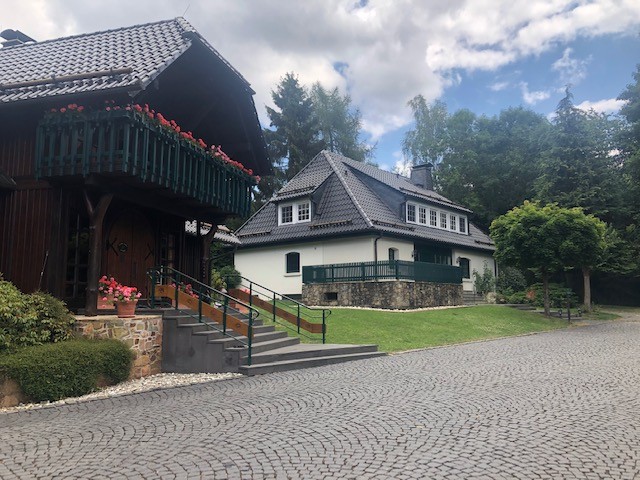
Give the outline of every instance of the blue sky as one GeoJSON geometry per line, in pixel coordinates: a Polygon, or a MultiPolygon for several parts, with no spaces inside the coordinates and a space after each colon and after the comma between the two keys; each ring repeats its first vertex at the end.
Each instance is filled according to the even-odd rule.
{"type": "Polygon", "coordinates": [[[0,0],[0,29],[18,29],[37,40],[42,40],[184,16],[253,85],[258,113],[263,124],[268,124],[265,106],[272,106],[271,91],[286,73],[295,72],[304,85],[319,81],[327,88],[337,87],[351,95],[353,104],[361,110],[366,140],[377,143],[375,162],[390,170],[401,159],[401,141],[412,120],[407,101],[421,93],[428,101],[445,100],[451,112],[464,107],[478,114],[493,115],[508,107],[522,105],[546,115],[553,112],[567,82],[572,84],[575,104],[612,112],[621,106],[615,99],[630,81],[640,58],[640,0],[201,0],[113,0],[104,3],[81,0],[0,0]]]}

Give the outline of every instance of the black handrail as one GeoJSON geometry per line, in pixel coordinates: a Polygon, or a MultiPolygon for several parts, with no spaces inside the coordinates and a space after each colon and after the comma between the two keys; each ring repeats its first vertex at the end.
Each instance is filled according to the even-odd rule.
{"type": "MultiPolygon", "coordinates": [[[[201,282],[198,280],[171,267],[165,266],[161,266],[147,271],[152,283],[151,292],[151,308],[155,308],[155,285],[162,284],[162,279],[167,279],[172,280],[175,285],[175,297],[174,299],[175,309],[178,310],[178,295],[180,290],[180,286],[185,286],[185,279],[192,285],[199,287],[191,292],[197,295],[198,301],[198,311],[197,316],[199,323],[202,323],[219,331],[217,327],[203,320],[202,309],[203,303],[210,304],[214,295],[223,300],[223,316],[222,333],[227,336],[231,337],[248,347],[247,358],[248,365],[251,365],[252,355],[252,348],[254,320],[258,318],[260,314],[258,310],[250,305],[232,297],[227,294],[201,282]],[[248,311],[247,341],[245,342],[233,335],[227,333],[227,317],[230,301],[245,307],[248,311]]],[[[196,314],[191,316],[196,319],[196,314]]]]}
{"type": "Polygon", "coordinates": [[[294,304],[295,311],[291,312],[296,315],[297,323],[296,328],[297,334],[313,340],[313,338],[300,332],[300,322],[303,317],[301,314],[301,309],[305,309],[310,312],[322,312],[318,315],[308,314],[305,316],[310,319],[322,319],[322,344],[326,343],[326,324],[328,316],[332,314],[331,309],[310,307],[288,296],[275,291],[248,278],[240,275],[228,275],[225,279],[227,285],[231,284],[230,279],[240,279],[240,285],[249,289],[249,305],[253,306],[253,294],[261,294],[266,297],[270,297],[270,301],[272,305],[273,322],[281,325],[286,328],[291,329],[289,325],[276,321],[276,307],[284,309],[291,309],[289,305],[284,304],[276,305],[277,296],[281,299],[294,304]],[[264,292],[255,291],[254,287],[257,287],[264,292]],[[248,282],[248,286],[243,285],[243,281],[248,282]],[[266,291],[270,295],[264,295],[266,291]]]}

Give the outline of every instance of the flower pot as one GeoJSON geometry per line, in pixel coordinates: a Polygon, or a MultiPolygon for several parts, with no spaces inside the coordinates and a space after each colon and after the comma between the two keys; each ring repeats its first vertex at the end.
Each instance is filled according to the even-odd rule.
{"type": "Polygon", "coordinates": [[[109,309],[113,309],[114,307],[114,298],[113,294],[109,294],[105,296],[104,297],[99,294],[98,296],[97,307],[100,310],[109,309]]]}
{"type": "Polygon", "coordinates": [[[137,303],[137,299],[132,301],[119,301],[115,302],[117,313],[118,318],[130,318],[135,317],[135,311],[137,303]]]}

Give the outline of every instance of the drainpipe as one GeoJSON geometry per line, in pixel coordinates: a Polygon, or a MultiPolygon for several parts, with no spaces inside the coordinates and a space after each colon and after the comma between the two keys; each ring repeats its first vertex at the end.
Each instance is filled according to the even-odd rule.
{"type": "Polygon", "coordinates": [[[375,280],[377,283],[378,279],[378,268],[377,264],[378,260],[378,253],[377,246],[378,240],[382,239],[382,234],[379,234],[374,240],[374,252],[375,272],[375,280]]]}

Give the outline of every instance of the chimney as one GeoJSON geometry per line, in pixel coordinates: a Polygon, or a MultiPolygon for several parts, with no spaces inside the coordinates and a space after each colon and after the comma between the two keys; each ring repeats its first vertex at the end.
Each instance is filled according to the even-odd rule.
{"type": "Polygon", "coordinates": [[[21,45],[27,43],[34,43],[35,40],[18,30],[7,29],[0,32],[0,37],[6,40],[2,44],[3,47],[8,47],[17,45],[21,45]]]}
{"type": "Polygon", "coordinates": [[[425,163],[427,164],[416,165],[412,167],[410,175],[410,182],[419,187],[429,190],[433,190],[433,184],[432,171],[433,165],[430,163],[425,163]]]}

